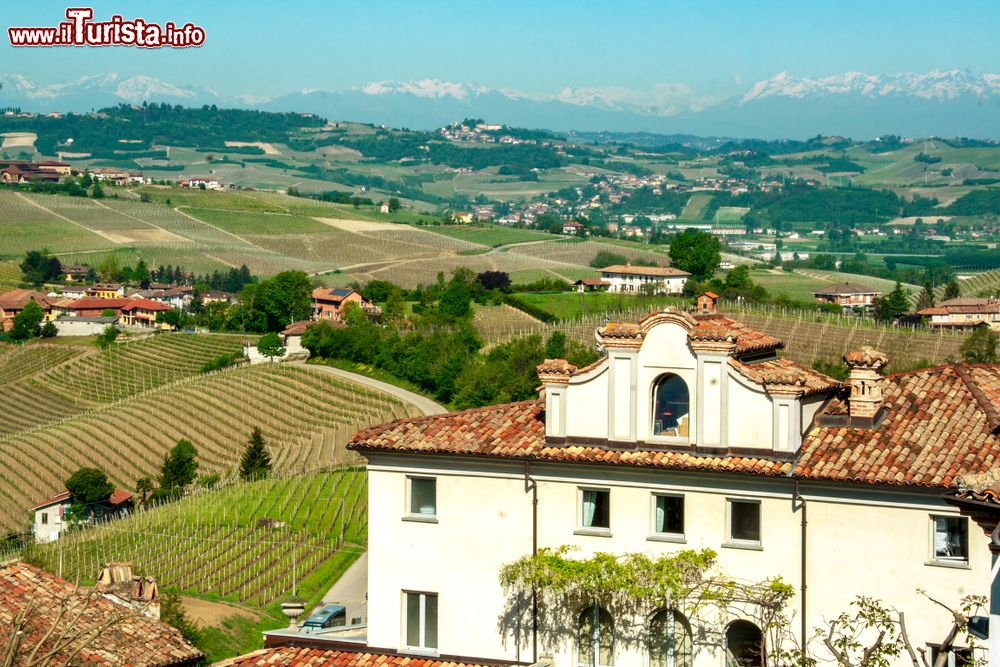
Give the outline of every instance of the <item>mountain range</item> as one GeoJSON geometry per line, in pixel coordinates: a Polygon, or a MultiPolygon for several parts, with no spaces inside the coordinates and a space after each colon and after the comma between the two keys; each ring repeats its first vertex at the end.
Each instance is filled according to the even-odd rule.
{"type": "Polygon", "coordinates": [[[755,83],[739,94],[700,97],[684,84],[661,84],[647,91],[621,87],[573,88],[542,94],[430,79],[407,81],[378,81],[343,91],[306,90],[269,98],[251,95],[225,95],[205,86],[180,85],[143,75],[124,77],[114,73],[84,77],[68,83],[40,85],[19,74],[0,75],[0,107],[17,107],[32,111],[86,111],[120,103],[161,102],[191,106],[211,104],[277,111],[311,112],[332,119],[374,123],[417,129],[433,129],[471,116],[514,126],[555,130],[647,132],[766,138],[802,138],[818,134],[847,136],[863,139],[888,133],[909,136],[964,136],[1000,139],[1000,74],[975,74],[966,70],[936,70],[931,72],[884,75],[851,72],[819,78],[799,77],[783,72],[755,83]]]}

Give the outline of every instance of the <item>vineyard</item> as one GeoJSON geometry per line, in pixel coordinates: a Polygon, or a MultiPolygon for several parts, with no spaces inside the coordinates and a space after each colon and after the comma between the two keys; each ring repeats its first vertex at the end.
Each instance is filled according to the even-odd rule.
{"type": "Polygon", "coordinates": [[[963,296],[973,297],[980,296],[988,296],[996,294],[1000,287],[1000,270],[993,270],[973,275],[970,279],[959,281],[960,289],[963,296]]]}
{"type": "Polygon", "coordinates": [[[236,466],[252,426],[260,426],[269,445],[277,469],[285,470],[301,469],[305,466],[336,465],[355,459],[342,448],[350,435],[366,426],[410,415],[412,408],[391,397],[299,366],[267,364],[184,378],[120,401],[73,414],[28,430],[22,430],[0,437],[0,455],[6,464],[0,471],[0,528],[17,529],[28,519],[25,510],[43,497],[59,492],[65,479],[81,466],[103,467],[116,485],[131,489],[140,477],[155,477],[164,454],[181,438],[191,440],[197,448],[201,474],[230,472],[236,466]]]}
{"type": "Polygon", "coordinates": [[[651,261],[659,265],[666,265],[670,263],[667,256],[637,247],[630,246],[614,245],[593,241],[578,242],[574,241],[557,241],[553,242],[525,245],[513,248],[509,252],[587,267],[599,252],[604,251],[625,257],[628,261],[633,263],[638,260],[651,261]]]}
{"type": "Polygon", "coordinates": [[[261,607],[293,593],[309,598],[323,591],[337,573],[323,564],[352,558],[363,549],[367,531],[367,486],[364,468],[343,469],[234,484],[192,494],[176,502],[148,509],[142,508],[127,517],[65,535],[59,543],[28,547],[23,556],[49,571],[59,572],[70,581],[92,582],[105,562],[130,561],[135,574],[155,577],[162,586],[261,607]]]}

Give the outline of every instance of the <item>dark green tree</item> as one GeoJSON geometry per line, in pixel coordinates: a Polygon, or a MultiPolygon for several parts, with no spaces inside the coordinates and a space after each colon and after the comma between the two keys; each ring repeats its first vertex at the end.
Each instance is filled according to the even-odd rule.
{"type": "Polygon", "coordinates": [[[165,456],[161,468],[161,472],[159,481],[161,489],[168,490],[180,490],[192,483],[196,477],[199,464],[196,459],[197,451],[191,442],[185,439],[181,439],[176,444],[165,456]]]}
{"type": "Polygon", "coordinates": [[[43,323],[39,329],[39,334],[38,334],[40,338],[51,338],[55,337],[58,333],[58,329],[52,321],[43,323]]]}
{"type": "Polygon", "coordinates": [[[997,345],[998,335],[990,330],[988,326],[981,326],[974,329],[961,345],[960,351],[966,363],[997,363],[997,345]]]}
{"type": "Polygon", "coordinates": [[[97,337],[96,341],[97,345],[103,349],[109,348],[115,341],[119,334],[118,328],[112,324],[108,324],[101,334],[97,337]]]}
{"type": "Polygon", "coordinates": [[[935,303],[934,294],[932,289],[930,283],[925,283],[920,293],[917,298],[916,309],[918,311],[928,308],[933,307],[935,303]]]}
{"type": "Polygon", "coordinates": [[[62,267],[60,261],[43,249],[42,251],[34,250],[28,251],[19,266],[26,282],[38,287],[48,281],[58,280],[62,274],[62,267]]]}
{"type": "Polygon", "coordinates": [[[873,302],[873,308],[875,319],[885,322],[892,321],[907,313],[910,309],[909,293],[902,288],[901,284],[898,280],[893,290],[884,296],[876,297],[873,302]]]}
{"type": "Polygon", "coordinates": [[[101,469],[85,467],[77,470],[65,481],[65,485],[70,494],[70,499],[73,504],[87,505],[107,500],[114,491],[114,487],[101,469]]]}
{"type": "Polygon", "coordinates": [[[259,427],[255,426],[252,430],[248,444],[243,453],[240,461],[239,474],[241,479],[246,480],[262,479],[268,476],[272,467],[271,459],[266,447],[264,437],[259,427]]]}
{"type": "Polygon", "coordinates": [[[720,242],[718,237],[708,233],[692,229],[688,229],[673,238],[670,244],[669,254],[672,266],[681,270],[689,272],[698,280],[709,279],[719,266],[721,259],[720,242]]]}
{"type": "Polygon", "coordinates": [[[150,271],[148,266],[144,259],[140,259],[136,266],[131,270],[131,281],[139,285],[143,289],[147,289],[151,280],[150,271]]]}
{"type": "Polygon", "coordinates": [[[960,296],[960,287],[957,279],[953,277],[945,286],[943,295],[943,299],[946,300],[957,298],[960,296]]]}
{"type": "Polygon", "coordinates": [[[390,213],[398,211],[401,209],[401,203],[399,198],[393,197],[388,200],[388,207],[390,213]]]}
{"type": "Polygon", "coordinates": [[[469,289],[464,282],[453,277],[441,295],[438,303],[437,311],[440,316],[451,319],[459,319],[467,317],[471,312],[472,295],[469,289]]]}
{"type": "Polygon", "coordinates": [[[36,337],[40,334],[40,324],[44,319],[44,312],[39,304],[32,300],[25,303],[23,308],[13,319],[11,333],[11,338],[16,341],[21,341],[36,337]]]}

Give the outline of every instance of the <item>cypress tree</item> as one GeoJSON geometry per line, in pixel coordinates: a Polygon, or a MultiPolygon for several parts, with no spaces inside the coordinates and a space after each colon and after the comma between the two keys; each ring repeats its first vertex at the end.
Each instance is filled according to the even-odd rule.
{"type": "Polygon", "coordinates": [[[241,458],[239,473],[241,479],[246,480],[260,479],[268,476],[272,465],[270,456],[266,448],[264,439],[260,428],[255,426],[251,433],[249,442],[241,458]]]}

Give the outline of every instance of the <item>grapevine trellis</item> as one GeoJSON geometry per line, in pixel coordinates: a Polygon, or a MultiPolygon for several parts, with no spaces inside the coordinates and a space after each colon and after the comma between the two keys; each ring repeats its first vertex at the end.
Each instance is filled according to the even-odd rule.
{"type": "Polygon", "coordinates": [[[90,526],[64,535],[58,543],[28,547],[22,555],[69,580],[93,581],[104,562],[131,562],[135,574],[155,577],[161,586],[215,594],[247,604],[264,605],[305,586],[316,585],[309,575],[335,555],[363,551],[367,530],[367,478],[363,468],[341,468],[322,472],[278,476],[249,483],[232,482],[159,506],[141,507],[127,517],[90,526]]]}

